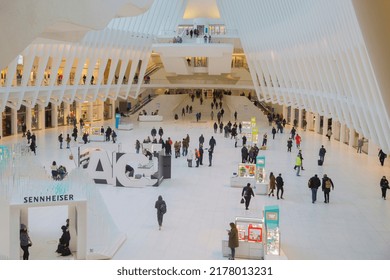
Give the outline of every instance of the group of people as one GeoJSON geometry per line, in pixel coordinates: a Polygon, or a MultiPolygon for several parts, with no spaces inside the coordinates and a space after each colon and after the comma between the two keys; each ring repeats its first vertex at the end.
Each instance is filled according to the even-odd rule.
{"type": "MultiPolygon", "coordinates": [[[[61,237],[60,237],[56,252],[62,256],[66,256],[71,255],[71,251],[69,247],[71,238],[69,231],[69,219],[66,219],[66,224],[61,227],[62,233],[61,237]]],[[[20,246],[23,252],[23,260],[29,260],[29,249],[33,244],[29,235],[27,227],[25,224],[21,224],[20,227],[19,238],[20,242],[20,246]]]]}

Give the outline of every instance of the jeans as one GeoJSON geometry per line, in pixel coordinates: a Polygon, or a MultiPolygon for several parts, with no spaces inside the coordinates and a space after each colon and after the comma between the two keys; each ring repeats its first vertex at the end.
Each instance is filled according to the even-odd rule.
{"type": "Polygon", "coordinates": [[[312,202],[314,203],[317,199],[317,191],[318,189],[314,187],[312,189],[311,187],[312,195],[312,202]]]}
{"type": "Polygon", "coordinates": [[[296,175],[299,176],[300,176],[300,174],[301,166],[298,166],[296,167],[297,171],[296,175]]]}

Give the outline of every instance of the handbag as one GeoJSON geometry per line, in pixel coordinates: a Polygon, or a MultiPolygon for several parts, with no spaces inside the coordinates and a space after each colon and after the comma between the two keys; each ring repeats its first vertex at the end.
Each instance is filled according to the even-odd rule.
{"type": "Polygon", "coordinates": [[[245,201],[243,197],[242,196],[240,203],[243,204],[245,203],[245,201]]]}

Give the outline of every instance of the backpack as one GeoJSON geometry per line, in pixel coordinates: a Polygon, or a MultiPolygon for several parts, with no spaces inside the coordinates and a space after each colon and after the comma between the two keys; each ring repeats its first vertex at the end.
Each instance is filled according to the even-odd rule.
{"type": "Polygon", "coordinates": [[[161,202],[160,208],[161,209],[159,209],[162,214],[165,214],[167,211],[166,205],[164,201],[162,204],[161,202]]]}
{"type": "Polygon", "coordinates": [[[310,178],[308,182],[308,187],[311,188],[312,188],[312,181],[310,178]]]}
{"type": "Polygon", "coordinates": [[[329,179],[325,181],[325,188],[327,189],[331,189],[331,187],[332,185],[330,180],[329,179]]]}

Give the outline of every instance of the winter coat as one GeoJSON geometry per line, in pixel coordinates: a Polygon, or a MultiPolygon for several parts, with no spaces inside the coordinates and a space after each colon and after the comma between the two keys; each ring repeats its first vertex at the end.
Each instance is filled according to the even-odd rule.
{"type": "Polygon", "coordinates": [[[253,190],[250,186],[245,186],[242,191],[242,196],[248,197],[253,196],[253,197],[255,196],[253,190]]]}
{"type": "Polygon", "coordinates": [[[228,246],[230,248],[235,248],[239,247],[238,231],[235,225],[232,227],[228,234],[229,235],[228,246]]]}
{"type": "Polygon", "coordinates": [[[302,160],[300,156],[299,155],[296,157],[296,161],[295,165],[297,166],[301,166],[302,164],[302,160]]]}
{"type": "Polygon", "coordinates": [[[274,190],[276,185],[276,179],[274,175],[272,175],[274,174],[270,175],[269,180],[270,180],[269,184],[269,188],[272,190],[274,190]]]}

